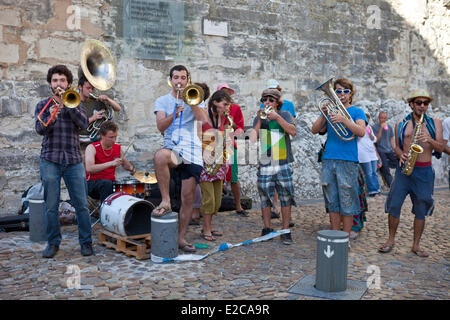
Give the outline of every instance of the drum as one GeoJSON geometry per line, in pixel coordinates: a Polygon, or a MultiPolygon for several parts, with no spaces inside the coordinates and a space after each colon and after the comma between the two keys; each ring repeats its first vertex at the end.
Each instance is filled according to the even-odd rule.
{"type": "Polygon", "coordinates": [[[113,185],[113,191],[116,192],[122,192],[130,194],[139,197],[145,197],[147,188],[146,190],[145,184],[136,179],[132,177],[127,177],[115,181],[113,185]]]}
{"type": "Polygon", "coordinates": [[[119,193],[114,193],[107,197],[100,208],[100,220],[103,227],[109,231],[124,236],[129,236],[147,234],[151,232],[151,214],[155,206],[150,202],[133,196],[123,192],[117,192],[119,193]]]}

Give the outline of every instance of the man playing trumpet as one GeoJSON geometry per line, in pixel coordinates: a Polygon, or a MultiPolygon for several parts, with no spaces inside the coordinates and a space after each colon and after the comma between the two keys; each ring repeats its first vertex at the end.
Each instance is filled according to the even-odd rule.
{"type": "MultiPolygon", "coordinates": [[[[259,108],[257,115],[253,122],[253,130],[250,135],[250,141],[255,142],[259,137],[260,145],[260,157],[259,161],[257,186],[261,201],[261,208],[264,227],[261,234],[263,236],[273,231],[270,227],[271,219],[271,209],[274,205],[274,195],[276,189],[281,203],[282,225],[284,230],[289,228],[291,212],[291,206],[296,205],[294,197],[294,191],[292,179],[292,175],[289,163],[294,161],[291,146],[290,136],[296,136],[296,127],[293,119],[289,112],[280,110],[283,104],[280,91],[276,89],[266,89],[262,92],[261,101],[264,105],[265,110],[274,110],[267,113],[263,120],[261,114],[264,109],[259,108]]],[[[284,244],[289,245],[292,243],[291,233],[281,234],[281,239],[284,244]]]]}

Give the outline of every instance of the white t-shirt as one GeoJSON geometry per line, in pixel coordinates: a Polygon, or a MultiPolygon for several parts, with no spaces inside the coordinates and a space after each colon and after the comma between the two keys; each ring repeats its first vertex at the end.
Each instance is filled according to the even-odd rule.
{"type": "MultiPolygon", "coordinates": [[[[443,139],[446,140],[447,140],[447,145],[450,145],[450,117],[447,117],[443,122],[443,139]]],[[[444,153],[442,154],[445,155],[446,155],[448,159],[450,156],[444,153]]]]}
{"type": "MultiPolygon", "coordinates": [[[[202,144],[198,134],[197,135],[197,130],[201,130],[201,124],[196,122],[194,115],[190,106],[185,104],[183,100],[179,98],[177,103],[184,106],[184,110],[181,114],[164,132],[164,143],[163,147],[177,152],[185,161],[185,163],[191,163],[203,166],[202,151],[202,144]]],[[[156,100],[154,112],[163,111],[168,116],[175,111],[176,98],[170,93],[160,97],[156,100]]],[[[199,106],[200,108],[207,109],[203,101],[199,106]]]]}
{"type": "Polygon", "coordinates": [[[375,145],[374,144],[377,140],[375,135],[373,132],[372,128],[368,125],[367,125],[365,134],[363,137],[359,137],[358,140],[358,157],[359,163],[365,163],[378,160],[375,149],[375,145]],[[372,130],[372,135],[374,135],[374,140],[371,140],[369,135],[367,132],[367,128],[371,128],[369,129],[372,130]]]}

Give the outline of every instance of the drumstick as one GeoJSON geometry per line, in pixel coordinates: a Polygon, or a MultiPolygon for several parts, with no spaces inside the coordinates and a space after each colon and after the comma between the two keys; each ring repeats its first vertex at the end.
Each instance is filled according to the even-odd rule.
{"type": "Polygon", "coordinates": [[[127,153],[129,149],[133,143],[136,137],[137,136],[133,136],[133,137],[132,141],[131,141],[123,155],[123,158],[125,158],[125,156],[127,153]]]}

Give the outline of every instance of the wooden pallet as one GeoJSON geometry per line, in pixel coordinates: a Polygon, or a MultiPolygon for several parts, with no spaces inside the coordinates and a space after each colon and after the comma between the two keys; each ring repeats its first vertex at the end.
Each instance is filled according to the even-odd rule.
{"type": "Polygon", "coordinates": [[[99,244],[106,246],[108,248],[112,248],[116,250],[116,252],[120,252],[124,253],[128,256],[133,256],[137,259],[141,260],[150,259],[151,241],[150,234],[145,234],[125,237],[103,229],[99,230],[98,237],[99,244]]]}

